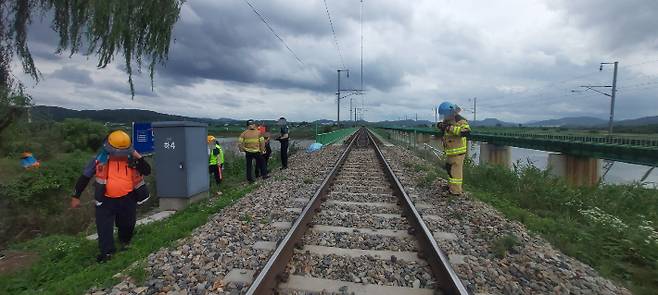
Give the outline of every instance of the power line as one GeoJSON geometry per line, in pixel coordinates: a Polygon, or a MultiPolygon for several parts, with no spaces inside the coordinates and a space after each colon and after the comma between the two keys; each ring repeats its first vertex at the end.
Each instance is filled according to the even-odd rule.
{"type": "Polygon", "coordinates": [[[274,35],[276,38],[280,40],[287,49],[301,65],[304,65],[304,63],[299,57],[290,47],[280,35],[276,33],[276,32],[261,13],[247,0],[243,0],[252,10],[274,35]]]}
{"type": "MultiPolygon", "coordinates": [[[[551,86],[555,86],[572,82],[573,83],[577,83],[579,79],[599,73],[600,71],[591,72],[550,83],[540,87],[528,89],[523,91],[507,95],[498,96],[494,99],[498,100],[506,98],[513,98],[516,100],[513,102],[509,102],[502,104],[490,104],[486,102],[484,104],[494,107],[504,106],[511,105],[519,103],[525,103],[522,100],[537,98],[547,97],[555,97],[554,92],[564,91],[564,90],[568,91],[571,90],[566,88],[556,89],[552,89],[546,92],[541,92],[534,94],[531,93],[547,88],[551,86]],[[527,94],[529,95],[522,95],[527,94]]],[[[658,60],[648,60],[629,65],[623,67],[626,68],[633,67],[658,62],[658,60]]],[[[625,82],[636,81],[640,79],[631,79],[623,81],[625,82]]],[[[648,75],[644,76],[652,77],[648,75]]]]}
{"type": "Polygon", "coordinates": [[[331,16],[329,10],[326,0],[323,0],[330,25],[332,32],[337,51],[339,56],[342,67],[344,69],[346,68],[344,62],[343,58],[338,41],[331,16]]]}
{"type": "Polygon", "coordinates": [[[363,0],[361,0],[360,3],[360,30],[361,38],[360,36],[361,41],[360,52],[360,88],[363,92],[363,83],[364,85],[363,78],[363,43],[364,39],[363,28],[363,0]]]}

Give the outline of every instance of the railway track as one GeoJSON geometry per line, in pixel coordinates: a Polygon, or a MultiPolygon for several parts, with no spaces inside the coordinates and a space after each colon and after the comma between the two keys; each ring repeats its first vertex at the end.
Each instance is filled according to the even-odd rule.
{"type": "Polygon", "coordinates": [[[382,154],[373,136],[364,128],[356,132],[335,166],[303,208],[290,208],[291,212],[299,213],[299,217],[291,223],[279,222],[275,227],[289,229],[285,237],[276,243],[266,242],[257,243],[256,248],[274,250],[266,265],[255,276],[247,294],[332,294],[467,294],[466,290],[451,267],[447,257],[440,251],[429,230],[382,154]]]}

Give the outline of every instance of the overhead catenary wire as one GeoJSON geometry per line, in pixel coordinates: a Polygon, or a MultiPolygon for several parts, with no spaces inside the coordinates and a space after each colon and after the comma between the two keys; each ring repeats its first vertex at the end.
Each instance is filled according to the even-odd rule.
{"type": "Polygon", "coordinates": [[[301,65],[305,65],[304,63],[301,59],[291,48],[287,43],[273,28],[269,23],[265,17],[256,9],[254,5],[247,0],[243,0],[259,18],[267,27],[273,34],[287,49],[293,56],[301,65]]]}
{"type": "Polygon", "coordinates": [[[344,61],[335,30],[331,16],[328,6],[327,1],[323,0],[326,12],[329,22],[333,36],[334,41],[340,61],[341,65],[342,65],[342,69],[346,69],[344,61]]]}
{"type": "MultiPolygon", "coordinates": [[[[560,97],[569,96],[567,95],[556,95],[555,92],[569,91],[574,87],[578,87],[577,83],[584,83],[581,79],[601,72],[599,71],[593,71],[550,83],[540,87],[532,88],[510,94],[504,94],[484,102],[484,104],[490,107],[502,107],[522,103],[526,103],[528,99],[535,99],[560,97]],[[573,83],[572,87],[563,87],[556,89],[551,89],[543,92],[539,91],[551,87],[569,83],[573,83]],[[499,101],[505,98],[510,98],[515,100],[513,101],[500,104],[490,102],[499,101]]],[[[658,62],[658,60],[648,60],[624,66],[624,68],[629,68],[658,62]]],[[[636,79],[632,79],[620,81],[620,82],[625,83],[638,80],[637,77],[636,79]]],[[[650,78],[653,75],[642,75],[650,78]]]]}

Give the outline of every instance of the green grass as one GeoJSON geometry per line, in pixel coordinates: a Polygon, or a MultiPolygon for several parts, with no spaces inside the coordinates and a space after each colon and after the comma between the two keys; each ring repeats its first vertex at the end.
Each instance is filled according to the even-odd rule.
{"type": "MultiPolygon", "coordinates": [[[[622,185],[602,185],[598,187],[573,187],[543,171],[532,166],[517,162],[512,169],[493,166],[478,166],[466,160],[464,174],[465,188],[472,196],[495,207],[509,219],[521,222],[532,232],[540,235],[561,251],[590,265],[604,276],[610,278],[627,287],[635,294],[655,294],[658,286],[658,190],[646,188],[638,184],[622,185]]],[[[421,182],[434,180],[437,174],[444,178],[443,163],[430,153],[417,151],[417,155],[425,159],[427,163],[405,166],[416,171],[424,171],[426,176],[421,182]]],[[[513,247],[513,239],[504,237],[492,243],[492,249],[497,256],[502,257],[513,247]]]]}
{"type": "MultiPolygon", "coordinates": [[[[173,242],[187,236],[197,227],[206,223],[209,216],[217,212],[254,189],[254,185],[248,186],[235,186],[224,190],[224,195],[218,200],[212,202],[204,201],[192,205],[186,209],[175,214],[165,220],[138,227],[132,243],[132,247],[129,251],[118,253],[109,262],[102,264],[97,264],[94,259],[98,251],[96,241],[89,241],[82,237],[56,235],[35,239],[12,247],[13,249],[36,252],[41,255],[39,261],[27,269],[16,273],[0,276],[0,294],[77,294],[82,293],[94,286],[110,286],[119,282],[111,276],[124,270],[134,262],[145,259],[149,254],[163,247],[171,246],[173,242]]],[[[127,273],[135,275],[143,280],[146,274],[137,267],[127,273]]]]}
{"type": "MultiPolygon", "coordinates": [[[[130,250],[116,254],[109,262],[102,264],[95,263],[95,258],[98,253],[97,242],[86,240],[82,235],[50,235],[33,239],[26,242],[11,245],[9,249],[38,253],[40,257],[36,263],[25,269],[12,273],[0,275],[0,294],[80,294],[93,287],[109,287],[119,282],[114,275],[120,272],[130,276],[137,281],[144,281],[148,275],[143,269],[147,256],[163,247],[171,247],[175,241],[190,235],[194,229],[206,223],[210,216],[220,211],[256,188],[257,184],[247,186],[244,175],[244,158],[233,155],[226,156],[225,178],[221,186],[222,198],[214,197],[217,187],[213,185],[210,192],[211,199],[196,203],[164,220],[137,227],[130,250]]],[[[278,154],[273,154],[269,168],[273,170],[280,166],[278,154]]],[[[253,217],[245,215],[244,219],[253,222],[253,217]]]]}

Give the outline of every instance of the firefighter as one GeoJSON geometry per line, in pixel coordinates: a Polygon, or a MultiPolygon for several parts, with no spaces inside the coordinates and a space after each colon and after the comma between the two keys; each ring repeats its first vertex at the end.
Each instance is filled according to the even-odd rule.
{"type": "Polygon", "coordinates": [[[214,136],[208,134],[207,139],[208,146],[209,164],[209,174],[213,175],[216,184],[218,189],[217,195],[222,195],[222,193],[219,189],[220,184],[223,179],[223,173],[224,156],[223,149],[214,136]]]}
{"type": "Polygon", "coordinates": [[[80,196],[93,176],[95,181],[95,215],[100,253],[97,257],[97,262],[102,263],[111,259],[116,250],[114,242],[113,229],[116,223],[118,230],[118,236],[120,244],[119,251],[126,250],[132,238],[136,221],[136,208],[148,200],[150,195],[143,178],[151,173],[151,167],[133,147],[130,136],[122,130],[117,130],[112,132],[106,137],[101,150],[87,165],[76,183],[74,193],[71,199],[71,208],[78,208],[80,204],[80,196]]]}
{"type": "Polygon", "coordinates": [[[445,168],[449,176],[448,182],[450,195],[462,195],[463,173],[463,164],[467,150],[467,137],[470,132],[470,127],[466,119],[458,114],[462,110],[455,104],[448,102],[444,102],[439,105],[439,114],[442,120],[437,124],[437,128],[443,132],[442,141],[444,152],[447,157],[445,168]]]}
{"type": "Polygon", "coordinates": [[[247,120],[247,129],[238,138],[240,152],[241,151],[245,153],[246,165],[246,177],[249,183],[254,183],[253,172],[253,161],[256,160],[256,169],[259,169],[263,179],[269,178],[264,162],[265,146],[265,140],[258,130],[254,120],[247,120]]]}
{"type": "MultiPolygon", "coordinates": [[[[268,173],[268,175],[270,171],[268,167],[269,167],[269,160],[271,157],[272,151],[270,143],[271,136],[270,132],[259,130],[264,139],[265,143],[265,152],[263,155],[265,169],[268,173]]],[[[255,175],[256,177],[260,177],[260,171],[257,166],[255,170],[255,175]]]]}

